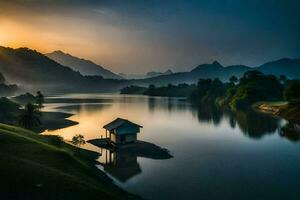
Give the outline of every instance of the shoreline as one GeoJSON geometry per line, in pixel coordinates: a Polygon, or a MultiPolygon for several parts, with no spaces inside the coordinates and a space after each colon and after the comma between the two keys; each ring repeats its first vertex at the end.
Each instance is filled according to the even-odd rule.
{"type": "Polygon", "coordinates": [[[41,127],[37,130],[35,130],[39,133],[41,133],[45,131],[50,131],[65,128],[77,125],[79,124],[78,122],[68,119],[69,118],[75,114],[73,114],[64,112],[52,111],[42,111],[42,117],[41,119],[42,123],[41,127]]]}
{"type": "Polygon", "coordinates": [[[292,122],[299,123],[300,121],[300,106],[296,106],[290,105],[286,102],[259,102],[254,105],[254,108],[260,112],[270,114],[275,116],[280,117],[292,122]]]}

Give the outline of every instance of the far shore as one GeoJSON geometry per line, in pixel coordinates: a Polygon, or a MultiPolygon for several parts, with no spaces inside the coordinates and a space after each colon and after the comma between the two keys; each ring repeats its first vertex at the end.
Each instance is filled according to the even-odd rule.
{"type": "Polygon", "coordinates": [[[277,116],[281,117],[289,121],[299,123],[300,121],[300,106],[294,105],[290,105],[286,102],[259,102],[254,105],[254,108],[261,112],[268,113],[277,116]]]}

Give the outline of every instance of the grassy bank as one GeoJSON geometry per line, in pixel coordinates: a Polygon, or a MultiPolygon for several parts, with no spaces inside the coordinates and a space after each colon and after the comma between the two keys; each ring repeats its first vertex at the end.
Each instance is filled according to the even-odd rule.
{"type": "Polygon", "coordinates": [[[62,200],[70,199],[74,200],[81,199],[136,199],[136,196],[131,195],[115,186],[111,180],[102,172],[95,167],[95,160],[98,156],[97,153],[85,150],[79,150],[73,146],[60,141],[56,136],[42,136],[26,130],[12,126],[0,124],[0,175],[1,199],[64,199],[62,200]]]}
{"type": "Polygon", "coordinates": [[[285,102],[263,102],[255,104],[255,108],[263,112],[270,113],[274,115],[279,116],[288,120],[292,122],[300,122],[300,106],[298,105],[291,105],[285,102]]]}

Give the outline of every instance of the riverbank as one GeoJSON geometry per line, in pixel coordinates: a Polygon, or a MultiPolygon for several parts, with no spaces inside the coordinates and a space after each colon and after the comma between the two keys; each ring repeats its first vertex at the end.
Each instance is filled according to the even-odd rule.
{"type": "Polygon", "coordinates": [[[260,111],[265,113],[269,113],[283,118],[292,122],[300,122],[300,106],[292,105],[287,104],[289,103],[283,102],[261,102],[254,105],[254,107],[260,111]]]}
{"type": "Polygon", "coordinates": [[[94,152],[81,149],[75,147],[62,141],[58,136],[43,136],[18,127],[0,124],[0,138],[1,142],[0,149],[0,177],[1,175],[0,185],[2,193],[0,198],[7,199],[38,199],[42,198],[47,200],[54,199],[70,199],[74,200],[89,199],[139,199],[139,198],[126,192],[114,185],[113,181],[95,166],[99,154],[94,152]]]}

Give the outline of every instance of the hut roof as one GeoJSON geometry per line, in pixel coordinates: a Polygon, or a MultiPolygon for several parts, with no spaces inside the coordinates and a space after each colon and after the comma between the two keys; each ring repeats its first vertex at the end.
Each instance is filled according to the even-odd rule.
{"type": "Polygon", "coordinates": [[[128,125],[138,127],[136,128],[141,128],[143,127],[126,119],[118,118],[113,121],[103,126],[103,128],[110,131],[118,128],[124,125],[128,125]]]}

